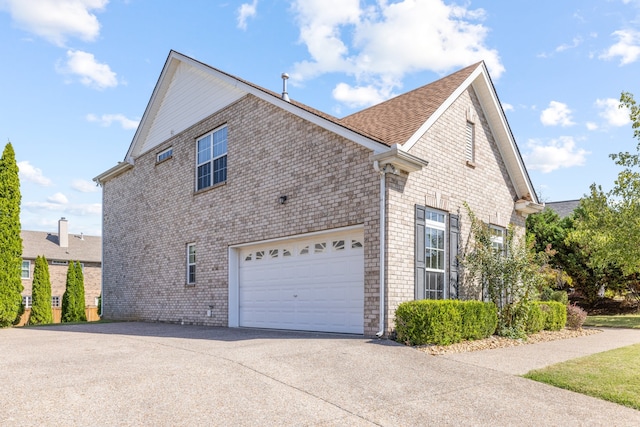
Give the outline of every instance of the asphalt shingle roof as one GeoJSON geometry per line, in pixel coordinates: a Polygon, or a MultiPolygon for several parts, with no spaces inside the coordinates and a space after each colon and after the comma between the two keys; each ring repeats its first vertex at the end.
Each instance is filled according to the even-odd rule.
{"type": "Polygon", "coordinates": [[[101,254],[102,238],[99,236],[82,236],[69,233],[68,243],[68,247],[64,248],[59,246],[58,238],[57,234],[47,232],[22,230],[21,235],[23,242],[23,259],[34,259],[38,256],[44,255],[48,260],[91,262],[101,262],[101,254]]]}

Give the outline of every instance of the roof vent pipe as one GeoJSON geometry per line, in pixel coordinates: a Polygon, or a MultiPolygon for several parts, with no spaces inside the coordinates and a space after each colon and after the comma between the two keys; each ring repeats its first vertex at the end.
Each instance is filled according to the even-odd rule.
{"type": "Polygon", "coordinates": [[[287,81],[289,77],[290,76],[286,73],[282,73],[281,77],[282,77],[283,82],[283,86],[282,99],[287,102],[291,102],[290,101],[287,90],[287,81]]]}

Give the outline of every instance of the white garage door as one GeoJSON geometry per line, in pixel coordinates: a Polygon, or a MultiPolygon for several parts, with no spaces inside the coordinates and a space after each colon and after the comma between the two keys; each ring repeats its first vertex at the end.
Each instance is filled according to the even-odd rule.
{"type": "Polygon", "coordinates": [[[364,304],[364,269],[363,230],[318,235],[314,237],[262,244],[244,248],[240,251],[239,270],[239,326],[250,327],[363,334],[364,304]]]}

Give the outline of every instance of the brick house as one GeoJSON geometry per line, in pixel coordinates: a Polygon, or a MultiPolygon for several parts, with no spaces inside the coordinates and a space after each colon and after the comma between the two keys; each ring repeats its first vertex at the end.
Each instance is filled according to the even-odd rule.
{"type": "Polygon", "coordinates": [[[97,320],[97,300],[101,293],[101,281],[102,269],[101,250],[102,238],[98,236],[77,235],[68,233],[68,221],[62,217],[58,222],[58,233],[22,230],[21,235],[23,248],[22,259],[22,283],[24,288],[22,293],[24,306],[29,309],[31,305],[32,286],[35,261],[38,256],[45,256],[48,262],[52,293],[52,307],[54,311],[54,321],[59,322],[62,298],[66,289],[66,278],[69,261],[79,261],[82,265],[85,289],[85,305],[88,310],[88,320],[97,320]]]}
{"type": "Polygon", "coordinates": [[[104,315],[108,318],[241,327],[252,327],[387,335],[393,328],[394,312],[399,303],[417,298],[475,298],[458,278],[456,255],[468,239],[469,222],[462,209],[466,200],[478,217],[490,223],[500,241],[509,222],[522,232],[526,215],[542,209],[533,188],[484,63],[475,64],[434,82],[339,120],[288,98],[285,78],[282,94],[264,89],[171,50],[124,161],[94,178],[103,188],[103,269],[104,315]]]}

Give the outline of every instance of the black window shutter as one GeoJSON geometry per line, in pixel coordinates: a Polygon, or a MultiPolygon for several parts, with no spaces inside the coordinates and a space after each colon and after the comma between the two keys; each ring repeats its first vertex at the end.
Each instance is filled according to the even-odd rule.
{"type": "Polygon", "coordinates": [[[458,299],[459,282],[458,275],[458,268],[459,238],[460,234],[459,219],[459,215],[450,214],[449,217],[449,280],[448,299],[458,299]]]}
{"type": "Polygon", "coordinates": [[[415,224],[416,235],[415,238],[415,300],[425,299],[425,208],[416,205],[415,224]]]}

